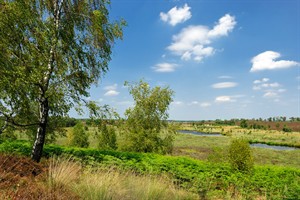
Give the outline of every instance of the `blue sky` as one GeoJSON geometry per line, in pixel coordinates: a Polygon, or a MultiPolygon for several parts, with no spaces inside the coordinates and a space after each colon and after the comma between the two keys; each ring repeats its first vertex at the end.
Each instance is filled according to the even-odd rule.
{"type": "Polygon", "coordinates": [[[101,104],[108,104],[116,109],[122,115],[127,107],[134,105],[127,88],[123,87],[124,81],[137,81],[143,77],[152,86],[168,86],[175,91],[174,101],[169,108],[170,119],[181,120],[195,120],[245,118],[264,118],[276,116],[299,117],[300,87],[300,1],[296,0],[251,0],[243,1],[221,0],[194,0],[190,1],[172,0],[112,0],[110,14],[112,20],[123,18],[127,21],[128,25],[124,30],[124,40],[117,42],[113,50],[112,59],[109,65],[109,71],[99,83],[98,87],[92,87],[90,91],[91,95],[90,99],[97,101],[101,104]]]}

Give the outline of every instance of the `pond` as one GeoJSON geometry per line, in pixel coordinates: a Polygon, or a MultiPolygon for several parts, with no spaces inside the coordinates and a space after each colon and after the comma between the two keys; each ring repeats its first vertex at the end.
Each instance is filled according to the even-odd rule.
{"type": "Polygon", "coordinates": [[[300,148],[293,147],[283,146],[275,145],[271,145],[259,143],[254,143],[249,145],[252,147],[254,147],[265,148],[279,150],[295,150],[300,149],[300,148]]]}
{"type": "Polygon", "coordinates": [[[186,130],[180,130],[177,132],[187,134],[192,134],[202,136],[223,136],[222,134],[218,133],[205,133],[196,131],[186,130]]]}

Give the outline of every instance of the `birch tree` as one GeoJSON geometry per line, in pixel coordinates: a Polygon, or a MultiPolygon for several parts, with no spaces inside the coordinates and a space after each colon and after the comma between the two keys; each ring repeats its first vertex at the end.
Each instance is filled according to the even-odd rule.
{"type": "Polygon", "coordinates": [[[84,104],[83,98],[89,96],[88,90],[92,84],[96,84],[99,79],[107,72],[113,46],[117,39],[122,39],[122,31],[125,24],[125,20],[109,21],[109,10],[110,2],[106,0],[0,0],[0,126],[0,133],[4,132],[6,128],[11,126],[25,128],[36,127],[36,136],[31,155],[32,159],[39,162],[41,157],[50,116],[65,116],[72,107],[84,104]]]}

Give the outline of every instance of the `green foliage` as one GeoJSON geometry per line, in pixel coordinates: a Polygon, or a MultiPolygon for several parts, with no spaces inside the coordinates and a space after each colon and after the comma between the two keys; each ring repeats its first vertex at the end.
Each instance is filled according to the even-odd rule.
{"type": "Polygon", "coordinates": [[[50,132],[48,118],[66,115],[72,107],[78,108],[85,104],[84,97],[88,97],[90,86],[98,82],[108,69],[108,64],[111,59],[112,48],[117,40],[123,37],[123,28],[126,24],[124,20],[116,21],[109,21],[109,1],[105,0],[77,1],[66,1],[62,0],[52,1],[24,0],[14,0],[10,1],[0,0],[0,61],[1,65],[0,70],[1,77],[0,82],[0,119],[9,125],[31,130],[36,129],[37,135],[33,153],[35,153],[34,159],[38,161],[43,147],[45,135],[50,132]]]}
{"type": "Polygon", "coordinates": [[[151,89],[148,83],[141,80],[137,83],[130,84],[126,81],[124,85],[129,87],[129,91],[133,98],[135,102],[134,108],[130,108],[126,110],[125,114],[126,118],[125,127],[125,133],[124,142],[121,148],[128,151],[147,152],[152,152],[165,153],[170,152],[172,144],[174,131],[167,129],[168,126],[167,121],[168,115],[167,111],[169,106],[172,101],[173,91],[167,87],[163,88],[157,86],[157,87],[151,89]],[[162,136],[162,130],[166,131],[162,136]]]}
{"type": "Polygon", "coordinates": [[[85,147],[85,148],[89,146],[88,136],[84,128],[84,125],[81,123],[77,123],[73,128],[70,140],[70,144],[71,146],[80,147],[85,147]]]}
{"type": "Polygon", "coordinates": [[[247,128],[248,126],[247,122],[244,118],[242,121],[241,119],[240,126],[242,128],[247,128]]]}
{"type": "MultiPolygon", "coordinates": [[[[44,156],[49,157],[53,155],[61,155],[65,154],[70,155],[82,161],[83,164],[97,166],[101,167],[106,166],[121,169],[131,170],[137,173],[146,174],[169,174],[173,181],[181,187],[189,190],[198,193],[202,199],[223,199],[228,195],[230,200],[236,195],[240,195],[241,199],[258,199],[262,197],[269,199],[300,199],[300,169],[296,168],[272,166],[256,166],[251,174],[231,170],[230,166],[225,163],[211,163],[184,157],[165,156],[156,154],[134,153],[92,149],[67,147],[63,147],[55,145],[46,145],[44,149],[44,156]],[[220,196],[213,198],[217,194],[220,196]]],[[[31,151],[30,144],[19,141],[14,142],[5,142],[0,145],[0,152],[13,153],[20,153],[24,155],[29,155],[31,151]]]]}
{"type": "Polygon", "coordinates": [[[287,127],[285,124],[282,130],[282,131],[287,132],[292,132],[292,129],[288,127],[287,127]]]}
{"type": "Polygon", "coordinates": [[[98,148],[101,149],[113,149],[113,150],[117,149],[117,138],[116,133],[114,128],[106,125],[107,124],[103,124],[103,125],[99,127],[100,131],[100,133],[98,137],[98,148]]]}
{"type": "Polygon", "coordinates": [[[237,170],[243,172],[251,172],[253,169],[254,164],[252,152],[251,148],[248,142],[248,141],[241,139],[233,139],[229,147],[229,159],[232,169],[237,170]]]}

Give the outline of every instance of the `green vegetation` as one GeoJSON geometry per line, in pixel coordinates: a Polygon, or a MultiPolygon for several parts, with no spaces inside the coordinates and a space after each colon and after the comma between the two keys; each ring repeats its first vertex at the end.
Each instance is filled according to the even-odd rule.
{"type": "Polygon", "coordinates": [[[73,128],[72,132],[70,136],[70,144],[71,146],[80,147],[88,147],[89,145],[88,136],[82,123],[77,123],[73,128]]]}
{"type": "MultiPolygon", "coordinates": [[[[176,135],[174,143],[174,148],[173,155],[182,156],[188,156],[197,159],[203,160],[207,160],[213,162],[226,162],[229,160],[228,155],[228,151],[230,143],[233,138],[238,137],[246,138],[247,135],[242,132],[238,133],[233,132],[231,136],[211,137],[213,136],[200,136],[189,134],[180,134],[176,135]]],[[[254,161],[255,165],[272,165],[283,166],[300,167],[300,150],[294,150],[280,151],[271,149],[257,148],[252,148],[254,161]]],[[[283,134],[285,135],[281,135],[282,139],[283,137],[290,138],[290,135],[283,134]]],[[[294,143],[300,140],[300,139],[294,138],[294,143]]],[[[226,131],[228,127],[224,127],[226,131]]],[[[261,135],[256,136],[261,138],[261,135]]],[[[292,133],[297,135],[298,133],[292,133]]],[[[277,134],[274,136],[277,137],[277,134]]]]}
{"type": "Polygon", "coordinates": [[[112,48],[116,40],[123,37],[122,29],[125,24],[124,20],[109,22],[109,1],[103,0],[79,1],[41,1],[31,0],[9,1],[0,0],[0,46],[1,50],[0,59],[1,66],[0,71],[1,76],[0,83],[0,135],[8,127],[12,126],[21,129],[35,130],[35,140],[33,144],[32,159],[38,162],[41,157],[46,136],[50,131],[51,124],[53,129],[57,128],[56,124],[51,122],[50,117],[65,116],[73,106],[87,105],[93,105],[83,99],[89,96],[88,90],[92,84],[96,83],[108,69],[108,64],[111,59],[112,48]]]}
{"type": "MultiPolygon", "coordinates": [[[[216,199],[217,198],[226,198],[230,199],[235,198],[245,199],[250,198],[261,198],[265,197],[269,199],[298,199],[300,192],[300,168],[268,166],[255,166],[251,174],[243,173],[231,169],[230,165],[225,163],[213,163],[196,160],[190,158],[182,157],[166,156],[155,154],[119,152],[115,151],[100,151],[95,149],[73,148],[69,148],[52,145],[45,146],[45,147],[45,156],[68,154],[72,156],[86,166],[108,169],[113,166],[121,170],[132,170],[136,173],[141,174],[151,174],[156,175],[161,174],[165,174],[179,186],[185,189],[198,194],[200,198],[216,199]]],[[[13,152],[25,155],[30,155],[30,144],[22,142],[15,142],[11,143],[5,142],[0,145],[0,152],[13,152]]]]}
{"type": "Polygon", "coordinates": [[[139,83],[130,84],[125,82],[125,86],[129,86],[129,91],[133,98],[135,102],[134,108],[130,108],[126,110],[125,114],[126,118],[123,131],[124,136],[122,139],[121,149],[127,151],[146,152],[169,153],[171,152],[173,147],[172,143],[174,138],[174,132],[172,129],[168,129],[168,124],[166,120],[168,119],[168,115],[167,111],[169,106],[172,101],[172,96],[174,92],[166,86],[166,88],[156,87],[152,89],[150,88],[149,84],[141,80],[139,83]]]}
{"type": "Polygon", "coordinates": [[[249,144],[248,141],[241,139],[236,139],[232,140],[230,145],[229,148],[229,158],[231,166],[234,170],[237,170],[243,172],[251,172],[253,169],[253,157],[251,149],[249,144]]]}
{"type": "Polygon", "coordinates": [[[83,168],[80,162],[72,160],[69,156],[67,159],[58,157],[54,157],[51,161],[49,169],[49,181],[52,188],[56,189],[59,187],[64,187],[73,192],[82,199],[94,200],[97,199],[105,200],[134,199],[138,200],[143,199],[197,199],[197,195],[180,189],[170,180],[166,177],[153,175],[151,176],[137,174],[129,171],[121,170],[117,170],[113,168],[106,168],[104,169],[91,167],[87,168],[83,168]]]}
{"type": "Polygon", "coordinates": [[[106,149],[111,150],[109,149],[116,150],[117,148],[117,138],[116,133],[114,127],[107,126],[106,124],[102,124],[100,128],[100,133],[98,137],[98,148],[101,149],[106,149]]]}

